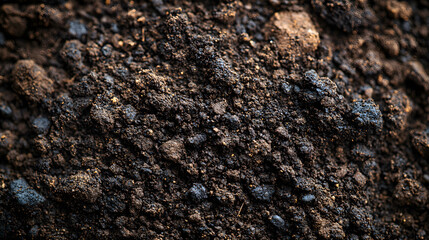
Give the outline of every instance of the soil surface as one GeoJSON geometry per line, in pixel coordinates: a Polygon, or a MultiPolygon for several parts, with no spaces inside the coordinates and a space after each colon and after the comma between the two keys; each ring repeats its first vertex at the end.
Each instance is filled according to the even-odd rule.
{"type": "Polygon", "coordinates": [[[257,239],[429,239],[429,3],[425,0],[266,0],[206,0],[98,1],[24,0],[16,1],[0,0],[0,239],[257,239]]]}

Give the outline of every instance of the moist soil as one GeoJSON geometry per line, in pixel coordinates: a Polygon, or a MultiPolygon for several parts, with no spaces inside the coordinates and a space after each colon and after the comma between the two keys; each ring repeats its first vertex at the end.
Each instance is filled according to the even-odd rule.
{"type": "Polygon", "coordinates": [[[9,239],[429,239],[429,233],[429,48],[429,2],[425,0],[329,0],[211,1],[173,0],[127,1],[123,0],[87,1],[30,0],[10,1],[0,0],[0,238],[9,239]]]}

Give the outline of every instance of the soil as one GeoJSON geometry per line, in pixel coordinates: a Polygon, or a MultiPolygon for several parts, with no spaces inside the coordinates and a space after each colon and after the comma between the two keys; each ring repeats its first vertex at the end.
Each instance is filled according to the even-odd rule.
{"type": "Polygon", "coordinates": [[[429,2],[425,0],[307,0],[241,0],[163,0],[141,1],[112,0],[98,1],[25,0],[15,1],[0,0],[0,238],[7,239],[353,239],[429,239],[429,2]]]}

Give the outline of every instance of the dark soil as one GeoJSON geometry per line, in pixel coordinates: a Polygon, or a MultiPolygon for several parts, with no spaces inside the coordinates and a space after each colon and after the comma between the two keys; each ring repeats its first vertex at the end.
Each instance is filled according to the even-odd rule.
{"type": "Polygon", "coordinates": [[[293,0],[247,1],[221,0],[83,1],[39,0],[4,1],[0,0],[0,238],[7,239],[354,239],[429,239],[429,2],[425,0],[293,0]]]}

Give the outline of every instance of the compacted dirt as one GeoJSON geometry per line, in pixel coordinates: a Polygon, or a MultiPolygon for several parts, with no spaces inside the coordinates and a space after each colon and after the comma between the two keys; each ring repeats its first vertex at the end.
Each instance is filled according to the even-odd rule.
{"type": "Polygon", "coordinates": [[[0,239],[359,239],[429,239],[429,2],[425,0],[290,0],[251,1],[223,0],[168,0],[134,1],[119,0],[91,1],[26,0],[14,1],[0,0],[0,239]]]}

